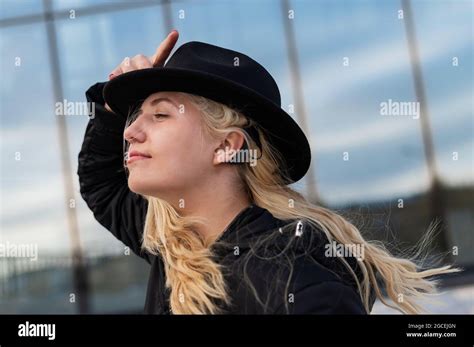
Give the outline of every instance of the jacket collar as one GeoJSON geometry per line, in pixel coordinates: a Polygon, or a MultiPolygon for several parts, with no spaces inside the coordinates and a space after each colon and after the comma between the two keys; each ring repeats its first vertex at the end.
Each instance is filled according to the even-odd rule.
{"type": "Polygon", "coordinates": [[[277,229],[285,224],[285,222],[276,218],[267,210],[253,203],[241,211],[231,222],[221,235],[215,242],[214,245],[221,244],[226,244],[230,246],[239,246],[239,248],[250,248],[253,240],[265,233],[277,230],[277,229]]]}

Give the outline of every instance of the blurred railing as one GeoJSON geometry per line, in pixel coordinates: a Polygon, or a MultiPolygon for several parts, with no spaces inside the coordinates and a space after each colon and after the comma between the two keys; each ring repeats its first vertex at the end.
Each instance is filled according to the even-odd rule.
{"type": "MultiPolygon", "coordinates": [[[[44,255],[35,260],[23,257],[10,257],[0,258],[0,313],[78,313],[78,294],[73,285],[74,258],[68,255],[44,255]]],[[[89,300],[87,313],[110,313],[117,312],[117,309],[133,312],[140,312],[143,307],[149,270],[149,265],[139,258],[133,255],[105,256],[88,256],[83,258],[83,263],[90,284],[87,295],[89,300]]]]}

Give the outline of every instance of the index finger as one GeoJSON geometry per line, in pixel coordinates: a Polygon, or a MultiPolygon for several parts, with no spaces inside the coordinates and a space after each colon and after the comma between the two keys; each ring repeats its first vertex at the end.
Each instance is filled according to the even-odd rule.
{"type": "Polygon", "coordinates": [[[177,41],[179,37],[179,31],[173,30],[161,43],[158,47],[155,53],[151,58],[152,63],[153,67],[163,66],[166,60],[170,54],[177,41]]]}

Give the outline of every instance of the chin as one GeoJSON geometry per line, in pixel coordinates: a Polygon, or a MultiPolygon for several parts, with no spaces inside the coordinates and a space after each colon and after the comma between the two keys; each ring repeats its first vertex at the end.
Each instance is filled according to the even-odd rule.
{"type": "Polygon", "coordinates": [[[132,175],[131,175],[128,180],[128,186],[131,191],[138,194],[145,195],[150,195],[150,187],[144,182],[139,180],[133,179],[132,175]]]}
{"type": "Polygon", "coordinates": [[[162,198],[165,196],[164,195],[161,188],[155,184],[151,184],[142,180],[136,179],[133,178],[133,175],[130,175],[128,181],[128,186],[131,191],[138,194],[153,197],[162,198]]]}

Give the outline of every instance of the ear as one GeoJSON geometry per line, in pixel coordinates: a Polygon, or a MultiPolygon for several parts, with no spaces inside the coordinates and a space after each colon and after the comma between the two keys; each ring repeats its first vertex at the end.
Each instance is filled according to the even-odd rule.
{"type": "Polygon", "coordinates": [[[213,164],[218,165],[224,162],[230,162],[231,160],[236,154],[238,150],[242,149],[245,139],[244,135],[240,132],[236,131],[230,131],[226,137],[215,150],[214,153],[213,164]]]}

